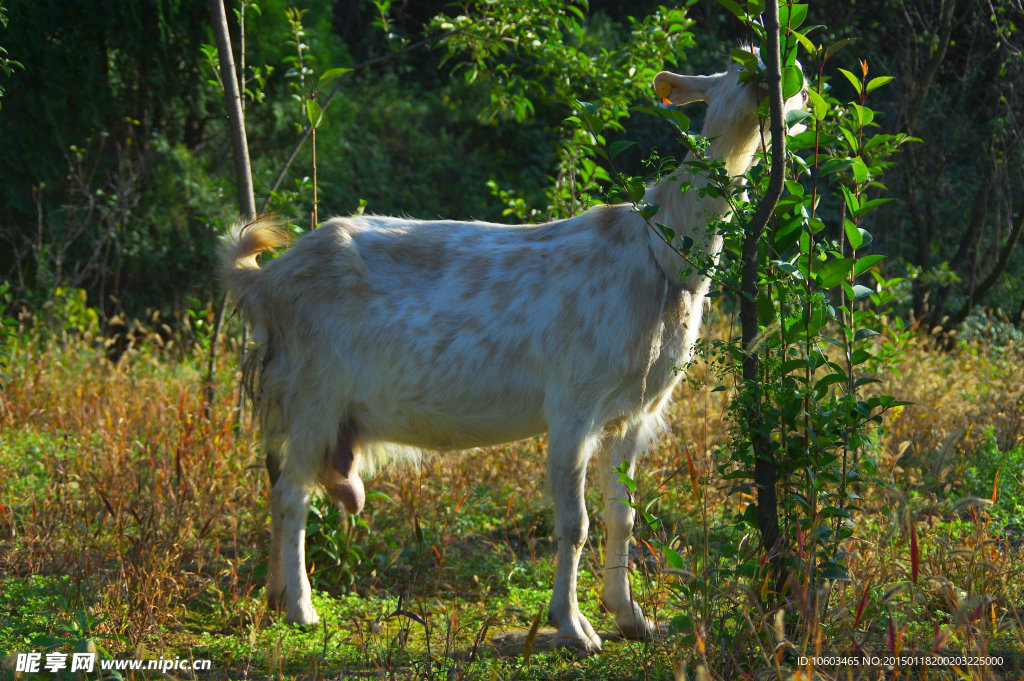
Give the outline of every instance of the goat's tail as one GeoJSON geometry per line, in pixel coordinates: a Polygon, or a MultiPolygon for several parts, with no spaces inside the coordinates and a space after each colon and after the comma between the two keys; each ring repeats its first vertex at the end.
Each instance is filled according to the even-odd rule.
{"type": "Polygon", "coordinates": [[[224,237],[218,249],[221,277],[236,304],[244,316],[253,323],[259,296],[258,292],[261,270],[256,260],[258,254],[287,245],[289,238],[280,220],[273,216],[263,215],[250,222],[237,221],[224,237]]]}

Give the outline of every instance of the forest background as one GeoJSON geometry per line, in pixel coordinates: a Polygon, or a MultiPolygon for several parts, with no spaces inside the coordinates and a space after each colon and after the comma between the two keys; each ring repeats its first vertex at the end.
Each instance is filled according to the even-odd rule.
{"type": "MultiPolygon", "coordinates": [[[[179,320],[190,299],[207,302],[214,298],[213,247],[222,225],[234,215],[230,141],[221,93],[205,47],[213,44],[207,6],[201,2],[131,2],[100,6],[85,2],[9,2],[2,44],[8,57],[24,67],[8,66],[0,117],[5,142],[0,147],[0,269],[14,282],[17,299],[37,309],[58,289],[83,289],[101,317],[143,317],[159,309],[164,320],[179,320]]],[[[873,75],[892,75],[896,81],[873,96],[881,131],[909,133],[922,141],[906,147],[885,179],[894,201],[870,214],[875,251],[888,254],[887,274],[908,277],[906,309],[936,325],[951,314],[954,327],[981,303],[1003,321],[1020,322],[1024,299],[1019,283],[1024,259],[1016,247],[1014,196],[1021,196],[1021,80],[1019,10],[1013,3],[949,2],[824,2],[811,5],[809,22],[828,24],[828,40],[856,39],[856,49],[839,55],[837,64],[856,72],[865,58],[873,75]]],[[[549,191],[559,170],[569,109],[552,91],[552,71],[529,86],[530,109],[517,111],[501,93],[524,85],[501,81],[501,70],[475,69],[470,50],[450,54],[440,40],[350,74],[318,135],[318,182],[322,216],[349,214],[361,205],[378,214],[515,222],[530,212],[508,213],[508,191],[536,210],[531,219],[559,216],[549,191]]],[[[245,59],[249,91],[260,98],[246,106],[257,198],[262,204],[306,121],[295,94],[295,51],[285,3],[274,0],[247,14],[245,59]]],[[[305,3],[307,67],[316,74],[390,55],[425,38],[432,18],[452,8],[439,1],[379,3],[351,1],[305,3]]],[[[687,13],[696,23],[693,48],[672,47],[665,64],[678,60],[680,71],[706,74],[722,69],[726,53],[743,37],[741,24],[717,3],[698,2],[687,13]]],[[[657,12],[658,4],[593,1],[584,15],[578,40],[583,55],[622,49],[629,39],[630,18],[657,12]]],[[[307,147],[296,159],[269,207],[306,224],[310,210],[312,165],[307,147]]],[[[677,153],[666,127],[634,115],[629,132],[639,145],[624,155],[625,168],[639,174],[648,149],[677,153]]],[[[600,79],[570,84],[579,100],[593,99],[600,79]]],[[[840,100],[856,96],[849,82],[835,82],[840,100]]]]}

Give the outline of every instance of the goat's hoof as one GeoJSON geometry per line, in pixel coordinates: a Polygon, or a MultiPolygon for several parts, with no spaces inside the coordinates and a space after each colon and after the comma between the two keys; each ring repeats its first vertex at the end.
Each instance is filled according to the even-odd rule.
{"type": "Polygon", "coordinates": [[[315,610],[311,604],[303,604],[299,603],[295,608],[290,609],[286,617],[286,623],[300,627],[310,627],[319,623],[319,618],[315,610]]]}
{"type": "Polygon", "coordinates": [[[594,630],[587,619],[580,614],[564,626],[559,626],[557,631],[551,639],[553,644],[571,649],[578,655],[583,656],[600,653],[602,649],[602,642],[600,637],[594,630]]]}
{"type": "Polygon", "coordinates": [[[654,624],[641,613],[638,608],[637,612],[617,617],[615,621],[616,627],[624,638],[636,640],[649,640],[654,638],[658,632],[654,624]]]}
{"type": "Polygon", "coordinates": [[[599,636],[588,637],[584,632],[566,632],[558,631],[551,640],[552,644],[565,648],[574,652],[577,656],[583,657],[602,652],[602,644],[599,636]]]}

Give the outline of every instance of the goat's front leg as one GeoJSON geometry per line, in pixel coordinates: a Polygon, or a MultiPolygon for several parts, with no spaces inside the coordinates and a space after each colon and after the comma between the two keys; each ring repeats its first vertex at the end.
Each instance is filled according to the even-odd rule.
{"type": "Polygon", "coordinates": [[[581,552],[588,535],[589,522],[585,505],[584,490],[587,465],[592,447],[592,440],[578,428],[553,426],[550,431],[548,450],[548,475],[553,498],[555,533],[558,543],[557,567],[549,611],[549,620],[557,628],[556,639],[558,643],[576,648],[585,653],[595,653],[601,651],[601,640],[579,609],[577,597],[577,572],[581,552]]]}
{"type": "Polygon", "coordinates": [[[319,620],[311,601],[311,590],[306,571],[304,549],[306,523],[311,496],[308,485],[298,484],[286,470],[272,490],[271,499],[273,534],[268,592],[268,598],[272,607],[282,607],[285,611],[286,621],[293,624],[304,625],[316,624],[319,620]]]}
{"type": "Polygon", "coordinates": [[[629,498],[629,489],[619,480],[615,469],[624,461],[628,462],[627,472],[630,477],[634,475],[636,459],[644,443],[642,423],[628,427],[624,435],[611,437],[604,442],[598,457],[598,464],[604,496],[604,515],[608,534],[605,547],[604,589],[602,602],[615,617],[616,626],[625,637],[639,639],[651,636],[654,632],[654,626],[645,616],[642,609],[632,597],[628,575],[629,565],[628,549],[634,523],[635,509],[617,500],[629,498]]]}

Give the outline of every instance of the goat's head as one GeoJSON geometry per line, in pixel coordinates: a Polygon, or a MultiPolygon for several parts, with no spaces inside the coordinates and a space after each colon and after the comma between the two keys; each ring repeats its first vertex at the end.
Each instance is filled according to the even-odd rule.
{"type": "MultiPolygon", "coordinates": [[[[741,64],[734,62],[726,72],[708,76],[690,76],[664,72],[658,73],[654,80],[654,87],[658,96],[674,104],[681,105],[696,101],[705,101],[709,105],[702,134],[708,138],[722,138],[726,149],[747,147],[760,133],[758,105],[765,92],[764,82],[756,84],[750,79],[744,79],[739,76],[747,71],[741,64]]],[[[805,107],[808,96],[806,88],[784,102],[784,114],[805,107]]],[[[789,130],[791,135],[802,131],[804,126],[795,126],[789,130]]],[[[752,52],[760,58],[759,51],[755,48],[752,52]]],[[[768,127],[766,123],[764,133],[768,138],[768,127]]],[[[802,68],[798,61],[797,68],[802,68]]]]}

